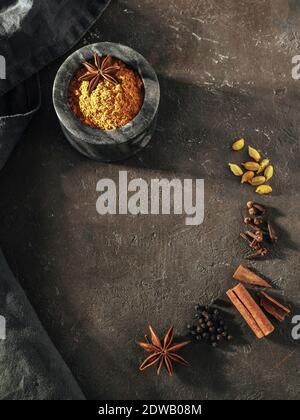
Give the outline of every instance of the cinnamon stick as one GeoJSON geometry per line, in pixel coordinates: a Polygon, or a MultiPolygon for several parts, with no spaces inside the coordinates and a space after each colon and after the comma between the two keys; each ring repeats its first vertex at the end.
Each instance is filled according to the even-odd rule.
{"type": "Polygon", "coordinates": [[[231,289],[227,293],[228,297],[252,330],[259,339],[270,334],[274,331],[274,327],[271,323],[246,289],[242,284],[240,284],[231,289]]]}
{"type": "Polygon", "coordinates": [[[244,319],[255,334],[258,339],[259,337],[259,339],[264,337],[264,334],[260,328],[251,314],[239,299],[234,292],[233,289],[231,289],[227,291],[227,295],[233,304],[244,319]]]}
{"type": "Polygon", "coordinates": [[[266,293],[262,291],[260,294],[261,295],[260,306],[267,312],[277,319],[278,321],[283,322],[285,318],[289,313],[290,315],[290,310],[284,306],[272,297],[266,293]]]}
{"type": "Polygon", "coordinates": [[[242,265],[240,265],[234,274],[233,277],[235,280],[248,284],[270,288],[272,288],[272,287],[269,283],[246,267],[242,265]]]}

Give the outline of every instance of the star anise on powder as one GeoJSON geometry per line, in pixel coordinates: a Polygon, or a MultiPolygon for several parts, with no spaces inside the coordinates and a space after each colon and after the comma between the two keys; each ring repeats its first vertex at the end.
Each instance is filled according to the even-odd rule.
{"type": "Polygon", "coordinates": [[[87,61],[82,62],[83,66],[87,69],[87,72],[80,77],[79,78],[80,81],[89,81],[88,92],[89,96],[97,86],[100,81],[104,79],[114,84],[120,83],[116,77],[116,72],[121,68],[117,65],[113,64],[111,54],[102,59],[99,55],[95,53],[94,56],[94,65],[87,61]]]}
{"type": "Polygon", "coordinates": [[[162,341],[159,338],[153,328],[149,326],[151,337],[151,343],[146,335],[147,342],[138,342],[138,345],[144,349],[147,352],[152,354],[144,360],[139,369],[143,371],[149,367],[158,363],[157,372],[158,376],[163,366],[165,367],[169,375],[172,376],[173,372],[173,364],[178,363],[186,366],[190,366],[188,362],[176,353],[176,352],[190,343],[190,341],[187,341],[179,343],[173,343],[174,331],[174,327],[170,327],[170,328],[162,341]]]}

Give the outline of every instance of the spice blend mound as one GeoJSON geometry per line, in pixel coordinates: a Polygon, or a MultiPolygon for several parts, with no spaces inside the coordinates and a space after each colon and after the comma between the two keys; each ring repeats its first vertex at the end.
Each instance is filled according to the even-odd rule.
{"type": "Polygon", "coordinates": [[[110,56],[100,57],[95,54],[94,59],[95,64],[91,62],[86,62],[82,63],[84,67],[78,70],[71,81],[69,87],[68,96],[68,100],[71,110],[81,122],[93,128],[108,130],[119,128],[125,125],[135,118],[142,106],[144,98],[144,86],[140,76],[123,62],[110,56]]]}

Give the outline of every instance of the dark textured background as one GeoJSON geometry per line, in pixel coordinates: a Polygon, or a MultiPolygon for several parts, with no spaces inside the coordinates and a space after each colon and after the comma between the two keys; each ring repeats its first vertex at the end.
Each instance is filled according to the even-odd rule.
{"type": "Polygon", "coordinates": [[[114,1],[81,44],[102,41],[122,42],[144,54],[158,72],[161,84],[162,98],[157,132],[150,146],[137,156],[121,165],[106,165],[87,160],[72,149],[62,135],[51,102],[51,88],[60,59],[41,73],[43,104],[41,110],[27,131],[22,142],[2,172],[0,180],[1,206],[1,246],[48,332],[78,380],[88,398],[172,398],[176,399],[209,398],[300,398],[299,361],[299,346],[290,339],[291,325],[289,320],[267,339],[257,341],[237,315],[233,320],[236,340],[233,346],[217,351],[203,345],[191,346],[181,353],[194,365],[190,370],[179,367],[171,380],[164,374],[158,379],[150,369],[142,375],[137,369],[144,355],[134,342],[142,338],[150,321],[161,334],[173,323],[180,338],[186,334],[185,325],[193,315],[193,305],[199,302],[208,303],[225,295],[225,291],[234,284],[231,278],[246,249],[238,237],[241,226],[241,206],[254,195],[252,189],[240,186],[227,170],[227,162],[235,158],[229,146],[233,139],[242,136],[269,156],[275,164],[274,195],[260,200],[275,208],[273,215],[280,237],[280,244],[267,260],[252,264],[256,269],[274,281],[278,288],[277,295],[291,305],[294,313],[300,314],[299,267],[299,85],[291,78],[292,56],[300,52],[300,7],[296,1],[276,0],[219,1],[215,0],[114,1]],[[204,178],[206,185],[205,223],[199,227],[186,227],[182,216],[98,216],[95,207],[97,197],[96,184],[100,178],[107,177],[117,180],[119,169],[127,169],[131,177],[175,176],[204,178]]]}

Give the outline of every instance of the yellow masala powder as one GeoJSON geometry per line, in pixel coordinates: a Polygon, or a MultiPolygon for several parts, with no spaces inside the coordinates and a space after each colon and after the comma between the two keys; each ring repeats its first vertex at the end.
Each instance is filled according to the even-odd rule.
{"type": "Polygon", "coordinates": [[[69,89],[69,103],[72,110],[82,122],[94,128],[99,128],[105,130],[109,130],[119,128],[130,122],[139,112],[142,106],[144,98],[144,93],[143,82],[137,73],[119,60],[115,60],[112,62],[120,68],[114,73],[119,84],[115,84],[105,79],[101,79],[95,89],[89,94],[89,81],[79,81],[78,76],[82,75],[82,70],[78,71],[71,83],[69,89]]]}

